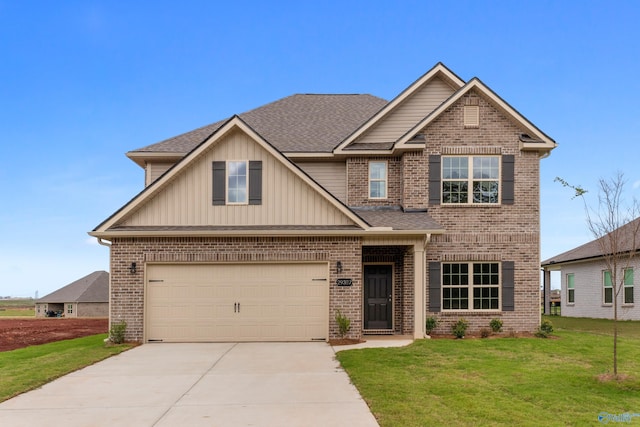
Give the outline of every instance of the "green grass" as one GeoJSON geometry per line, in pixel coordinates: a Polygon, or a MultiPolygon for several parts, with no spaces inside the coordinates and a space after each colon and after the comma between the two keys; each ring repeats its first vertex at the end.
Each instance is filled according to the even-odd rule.
{"type": "Polygon", "coordinates": [[[106,333],[91,336],[34,346],[6,352],[0,352],[0,402],[22,393],[41,386],[59,377],[87,366],[131,348],[131,345],[106,346],[103,340],[107,337],[106,333]]]}
{"type": "MultiPolygon", "coordinates": [[[[556,339],[514,338],[453,340],[446,339],[420,340],[405,348],[350,350],[337,353],[338,358],[382,426],[423,426],[428,425],[489,426],[510,425],[533,426],[598,425],[598,414],[602,412],[613,414],[640,413],[640,339],[637,335],[640,322],[628,322],[629,335],[621,333],[619,349],[619,372],[633,377],[621,382],[601,382],[597,376],[611,371],[612,339],[604,333],[611,321],[587,319],[583,322],[553,317],[556,339]]],[[[630,424],[640,425],[640,416],[630,424]]]]}
{"type": "Polygon", "coordinates": [[[30,299],[0,299],[0,317],[35,317],[35,300],[28,298],[30,299]]]}

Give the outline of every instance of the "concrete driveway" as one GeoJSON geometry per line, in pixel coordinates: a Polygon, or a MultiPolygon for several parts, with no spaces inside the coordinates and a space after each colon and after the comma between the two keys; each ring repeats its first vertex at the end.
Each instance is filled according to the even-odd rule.
{"type": "Polygon", "coordinates": [[[322,426],[347,425],[351,427],[379,425],[335,358],[333,348],[325,343],[213,343],[209,344],[146,344],[56,380],[36,390],[16,397],[0,404],[0,426],[56,425],[77,426],[322,426]]]}

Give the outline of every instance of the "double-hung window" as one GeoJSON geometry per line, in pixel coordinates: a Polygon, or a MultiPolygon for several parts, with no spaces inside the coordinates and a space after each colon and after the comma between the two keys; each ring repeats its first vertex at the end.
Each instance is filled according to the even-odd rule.
{"type": "Polygon", "coordinates": [[[624,270],[624,304],[634,304],[634,271],[631,267],[624,270]]]}
{"type": "Polygon", "coordinates": [[[603,304],[613,304],[613,285],[611,271],[605,270],[603,273],[603,304]]]}
{"type": "Polygon", "coordinates": [[[371,161],[369,164],[369,199],[382,199],[387,198],[387,161],[371,161]]]}
{"type": "Polygon", "coordinates": [[[248,169],[247,165],[247,161],[229,161],[227,164],[227,204],[247,204],[247,193],[248,181],[247,173],[248,169]]]}
{"type": "Polygon", "coordinates": [[[500,306],[500,272],[499,263],[489,263],[480,262],[476,263],[442,263],[442,310],[498,310],[500,306]]]}
{"type": "Polygon", "coordinates": [[[576,303],[575,302],[575,290],[574,275],[575,274],[571,273],[566,275],[567,297],[567,303],[572,304],[576,303]]]}
{"type": "Polygon", "coordinates": [[[500,202],[500,156],[442,156],[442,204],[496,204],[500,202]]]}

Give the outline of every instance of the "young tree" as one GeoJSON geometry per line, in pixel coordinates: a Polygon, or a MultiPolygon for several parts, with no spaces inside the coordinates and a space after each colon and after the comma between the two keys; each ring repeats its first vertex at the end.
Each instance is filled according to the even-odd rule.
{"type": "Polygon", "coordinates": [[[557,176],[555,180],[566,187],[572,188],[575,192],[574,198],[581,197],[584,203],[588,228],[595,238],[601,253],[603,262],[611,280],[613,319],[613,376],[618,378],[618,318],[619,306],[624,297],[624,290],[626,271],[632,267],[635,258],[638,254],[638,247],[640,243],[640,211],[638,202],[634,197],[630,203],[624,203],[623,192],[626,182],[623,173],[619,172],[610,180],[599,179],[598,206],[596,210],[589,207],[584,196],[587,191],[579,186],[573,186],[557,176]]]}

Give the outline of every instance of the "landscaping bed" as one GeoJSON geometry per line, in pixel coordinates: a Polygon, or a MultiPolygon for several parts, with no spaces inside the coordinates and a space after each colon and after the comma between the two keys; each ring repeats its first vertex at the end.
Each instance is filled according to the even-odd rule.
{"type": "Polygon", "coordinates": [[[8,351],[30,346],[98,334],[103,334],[108,332],[108,318],[0,318],[0,351],[8,351]]]}

